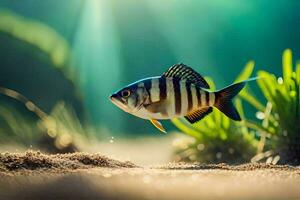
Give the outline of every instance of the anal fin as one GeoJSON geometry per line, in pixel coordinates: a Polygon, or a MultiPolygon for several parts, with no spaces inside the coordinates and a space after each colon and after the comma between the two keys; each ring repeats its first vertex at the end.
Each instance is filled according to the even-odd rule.
{"type": "Polygon", "coordinates": [[[154,119],[150,119],[151,123],[158,129],[162,132],[165,133],[167,133],[163,126],[162,125],[159,121],[154,119]]]}
{"type": "Polygon", "coordinates": [[[185,117],[190,123],[194,123],[201,120],[202,119],[213,111],[213,108],[211,107],[206,107],[204,108],[200,108],[202,109],[195,110],[189,113],[185,117]]]}

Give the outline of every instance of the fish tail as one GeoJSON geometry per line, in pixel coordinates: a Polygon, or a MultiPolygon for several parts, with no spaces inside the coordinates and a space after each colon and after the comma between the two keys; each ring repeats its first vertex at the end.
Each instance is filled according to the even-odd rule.
{"type": "Polygon", "coordinates": [[[237,110],[234,106],[232,99],[243,89],[247,82],[252,81],[257,79],[257,77],[249,79],[248,79],[244,81],[232,84],[220,90],[215,92],[216,100],[215,104],[214,106],[222,112],[228,117],[236,121],[241,121],[241,118],[237,110]]]}

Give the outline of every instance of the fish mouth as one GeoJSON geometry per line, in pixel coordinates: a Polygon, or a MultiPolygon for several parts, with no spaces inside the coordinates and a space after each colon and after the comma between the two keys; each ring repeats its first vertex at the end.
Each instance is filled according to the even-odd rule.
{"type": "Polygon", "coordinates": [[[109,96],[109,97],[111,101],[117,101],[115,100],[119,99],[117,94],[113,94],[109,96]]]}
{"type": "Polygon", "coordinates": [[[109,97],[113,104],[114,104],[118,107],[127,112],[128,112],[128,109],[126,105],[126,101],[125,103],[121,97],[120,99],[120,96],[116,94],[113,94],[109,96],[109,97]]]}
{"type": "Polygon", "coordinates": [[[127,102],[123,100],[120,96],[121,95],[115,94],[113,94],[109,96],[109,98],[111,101],[111,102],[124,111],[128,113],[132,113],[131,114],[139,111],[143,106],[144,105],[143,102],[142,102],[133,109],[131,109],[127,106],[127,102]]]}

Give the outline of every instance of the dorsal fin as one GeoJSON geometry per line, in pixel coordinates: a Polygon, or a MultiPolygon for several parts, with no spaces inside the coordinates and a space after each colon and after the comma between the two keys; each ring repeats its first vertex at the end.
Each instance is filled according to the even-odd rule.
{"type": "Polygon", "coordinates": [[[191,68],[181,63],[182,64],[176,64],[170,67],[162,76],[165,77],[170,77],[177,78],[182,80],[185,79],[190,82],[200,87],[204,88],[209,89],[209,86],[205,79],[198,73],[191,68]]]}
{"type": "Polygon", "coordinates": [[[213,111],[213,108],[211,107],[206,107],[204,108],[200,108],[202,109],[195,110],[189,113],[185,117],[190,123],[194,123],[201,120],[202,119],[213,111]]]}

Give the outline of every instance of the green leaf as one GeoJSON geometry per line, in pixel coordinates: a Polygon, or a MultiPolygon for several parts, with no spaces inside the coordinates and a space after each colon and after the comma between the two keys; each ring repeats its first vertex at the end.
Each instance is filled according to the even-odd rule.
{"type": "Polygon", "coordinates": [[[296,78],[299,85],[300,85],[300,61],[298,61],[296,65],[296,78]]]}
{"type": "Polygon", "coordinates": [[[255,64],[254,61],[249,61],[246,65],[243,70],[237,77],[235,80],[235,82],[238,82],[246,80],[250,78],[252,74],[255,64]]]}
{"type": "Polygon", "coordinates": [[[192,128],[193,127],[188,126],[181,121],[180,119],[176,118],[172,119],[171,118],[172,123],[179,129],[188,135],[189,135],[197,139],[201,140],[202,138],[202,136],[198,133],[200,132],[198,132],[192,128]]]}
{"type": "Polygon", "coordinates": [[[207,82],[210,87],[210,90],[215,90],[216,89],[215,85],[213,81],[210,77],[205,77],[206,82],[207,82]]]}
{"type": "Polygon", "coordinates": [[[65,39],[57,32],[51,27],[36,20],[30,19],[17,14],[7,10],[0,9],[0,33],[4,33],[9,35],[19,40],[27,43],[38,48],[48,55],[54,65],[65,73],[67,77],[73,80],[73,75],[72,69],[68,66],[70,61],[71,55],[70,47],[65,39]]]}
{"type": "MultiPolygon", "coordinates": [[[[265,108],[262,103],[261,103],[251,94],[249,89],[247,85],[239,94],[240,97],[245,100],[257,109],[263,111],[265,108]]],[[[249,61],[246,65],[242,71],[235,80],[235,82],[238,82],[246,80],[250,78],[253,72],[253,70],[255,65],[254,61],[249,61]]]]}
{"type": "Polygon", "coordinates": [[[284,80],[288,80],[292,75],[292,51],[290,49],[286,49],[283,54],[282,61],[282,66],[283,76],[284,80]]]}
{"type": "Polygon", "coordinates": [[[274,85],[275,87],[277,83],[275,75],[269,73],[265,71],[258,71],[257,75],[261,78],[257,79],[257,82],[264,95],[269,101],[273,102],[274,90],[274,85]]]}
{"type": "Polygon", "coordinates": [[[260,102],[258,101],[256,97],[254,97],[251,93],[250,95],[250,91],[246,90],[248,89],[247,88],[243,89],[239,94],[239,97],[246,101],[258,110],[263,111],[265,110],[265,106],[260,102]]]}

